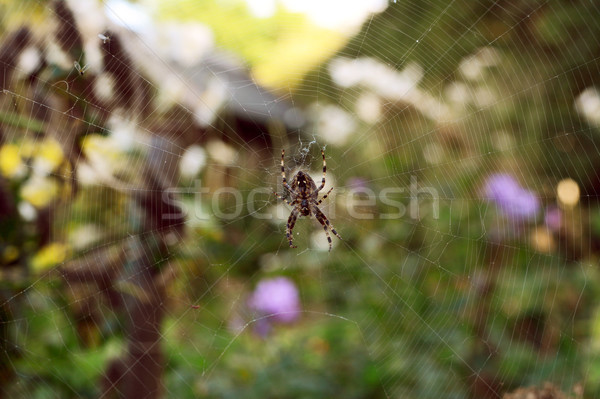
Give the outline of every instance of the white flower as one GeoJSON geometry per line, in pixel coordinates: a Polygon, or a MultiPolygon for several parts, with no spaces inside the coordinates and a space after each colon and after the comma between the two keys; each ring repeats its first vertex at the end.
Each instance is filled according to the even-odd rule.
{"type": "Polygon", "coordinates": [[[577,98],[575,102],[575,106],[576,110],[582,114],[589,122],[596,125],[600,125],[600,94],[595,87],[589,87],[584,90],[577,98]]]}
{"type": "Polygon", "coordinates": [[[355,105],[357,115],[363,120],[368,123],[372,124],[376,122],[380,117],[382,113],[382,107],[380,98],[376,95],[372,93],[365,93],[360,96],[355,105]]]}
{"type": "Polygon", "coordinates": [[[339,107],[332,105],[327,105],[320,110],[319,113],[317,125],[317,129],[320,137],[327,143],[340,146],[346,143],[349,137],[356,127],[356,124],[353,118],[339,107]]]}
{"type": "Polygon", "coordinates": [[[195,176],[203,169],[206,164],[206,151],[201,147],[197,145],[192,145],[185,151],[180,161],[180,172],[183,177],[187,178],[191,178],[195,176]]]}

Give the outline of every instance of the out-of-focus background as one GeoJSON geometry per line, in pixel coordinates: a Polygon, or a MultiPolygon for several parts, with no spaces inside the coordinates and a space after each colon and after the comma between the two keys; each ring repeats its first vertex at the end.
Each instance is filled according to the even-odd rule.
{"type": "Polygon", "coordinates": [[[594,1],[306,1],[292,0],[58,1],[0,1],[0,398],[592,398],[600,396],[600,202],[600,6],[594,1]],[[292,197],[282,185],[281,150],[289,182],[298,170],[308,171],[320,186],[323,148],[327,161],[326,183],[318,198],[333,190],[319,206],[340,235],[329,252],[326,233],[315,217],[299,217],[292,233],[296,249],[289,248],[285,227],[293,208],[274,196],[292,197]]]}

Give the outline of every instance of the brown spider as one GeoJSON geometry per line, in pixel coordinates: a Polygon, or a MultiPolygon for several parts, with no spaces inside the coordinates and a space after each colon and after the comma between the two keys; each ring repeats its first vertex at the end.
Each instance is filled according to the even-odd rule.
{"type": "Polygon", "coordinates": [[[282,196],[275,192],[274,193],[277,197],[283,200],[293,208],[287,222],[286,236],[291,248],[297,248],[293,243],[292,231],[299,215],[304,216],[309,216],[314,215],[323,227],[327,236],[329,244],[329,252],[332,248],[332,241],[329,233],[328,228],[341,240],[342,239],[328,219],[317,206],[333,191],[333,187],[318,201],[318,192],[323,189],[325,185],[326,165],[324,150],[321,150],[323,161],[323,176],[321,184],[318,188],[313,180],[306,172],[298,171],[292,180],[291,188],[287,182],[285,173],[284,160],[285,150],[282,149],[281,160],[281,172],[283,180],[283,186],[290,192],[291,201],[289,201],[282,196]]]}

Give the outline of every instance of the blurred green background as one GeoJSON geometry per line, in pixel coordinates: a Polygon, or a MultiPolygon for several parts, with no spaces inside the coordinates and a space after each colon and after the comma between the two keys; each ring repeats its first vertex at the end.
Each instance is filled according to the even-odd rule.
{"type": "MultiPolygon", "coordinates": [[[[355,398],[591,398],[600,396],[600,274],[600,205],[598,200],[600,153],[600,7],[591,1],[424,1],[366,2],[361,6],[325,1],[299,11],[292,1],[254,3],[238,0],[62,3],[31,1],[0,3],[2,93],[0,105],[0,397],[355,398]],[[293,232],[297,249],[288,248],[285,223],[291,209],[271,193],[284,193],[279,175],[280,150],[285,147],[288,181],[300,167],[320,180],[322,146],[326,148],[328,185],[336,188],[321,207],[342,237],[329,253],[322,228],[314,218],[300,218],[293,232]],[[284,276],[294,285],[299,314],[290,323],[248,301],[261,281],[284,276]],[[90,66],[83,75],[74,70],[73,61],[90,66]],[[225,187],[238,194],[214,195],[225,187]]],[[[275,310],[286,294],[272,292],[275,310]]]]}

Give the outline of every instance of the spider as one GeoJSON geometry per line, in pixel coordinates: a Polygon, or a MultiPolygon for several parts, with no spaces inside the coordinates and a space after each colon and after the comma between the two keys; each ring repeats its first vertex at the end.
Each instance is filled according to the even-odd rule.
{"type": "Polygon", "coordinates": [[[285,149],[282,149],[281,158],[281,171],[284,188],[288,190],[290,194],[291,200],[289,201],[282,196],[275,192],[274,193],[279,199],[283,200],[293,208],[287,222],[286,235],[290,248],[297,248],[293,243],[292,231],[295,225],[298,216],[309,216],[314,215],[323,227],[325,231],[329,245],[329,252],[332,248],[332,241],[328,229],[329,228],[341,241],[341,237],[327,218],[318,207],[321,203],[332,191],[333,187],[318,201],[318,193],[325,187],[326,165],[324,150],[321,150],[323,161],[323,176],[321,184],[318,188],[313,180],[306,172],[298,171],[292,180],[291,187],[287,182],[285,173],[284,160],[285,149]]]}

